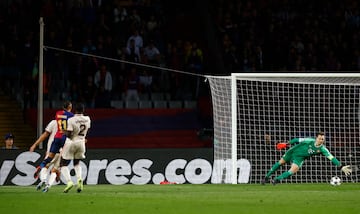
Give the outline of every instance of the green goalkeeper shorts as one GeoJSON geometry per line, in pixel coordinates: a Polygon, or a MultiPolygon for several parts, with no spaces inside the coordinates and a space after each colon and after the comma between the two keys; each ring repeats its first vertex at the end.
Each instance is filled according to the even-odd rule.
{"type": "Polygon", "coordinates": [[[290,149],[289,151],[285,153],[282,157],[287,163],[291,163],[295,164],[300,168],[301,168],[303,164],[305,159],[304,157],[300,157],[293,155],[292,151],[290,149]]]}

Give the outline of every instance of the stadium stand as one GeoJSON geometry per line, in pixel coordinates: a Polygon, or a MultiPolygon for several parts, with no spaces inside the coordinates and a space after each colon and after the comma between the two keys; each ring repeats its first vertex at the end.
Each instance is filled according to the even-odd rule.
{"type": "Polygon", "coordinates": [[[126,100],[128,101],[124,101],[125,105],[125,108],[130,109],[135,109],[139,108],[139,104],[138,101],[132,100],[126,100]]]}
{"type": "Polygon", "coordinates": [[[120,100],[111,100],[111,103],[110,104],[112,108],[120,109],[124,108],[124,101],[120,100]]]}
{"type": "Polygon", "coordinates": [[[176,100],[178,101],[173,100],[169,100],[171,101],[168,101],[168,107],[171,108],[182,108],[183,107],[182,102],[183,101],[176,100]]]}
{"type": "Polygon", "coordinates": [[[152,108],[153,106],[152,105],[152,101],[150,100],[140,100],[139,103],[139,108],[141,109],[148,108],[152,108]]]}

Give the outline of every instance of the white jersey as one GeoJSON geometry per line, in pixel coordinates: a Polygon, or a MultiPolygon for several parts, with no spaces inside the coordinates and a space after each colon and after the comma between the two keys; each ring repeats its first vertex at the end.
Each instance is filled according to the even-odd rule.
{"type": "Polygon", "coordinates": [[[89,116],[85,116],[82,114],[75,114],[73,117],[68,119],[67,130],[68,131],[72,133],[71,136],[71,140],[74,141],[81,141],[79,140],[85,141],[87,133],[91,126],[91,121],[89,116]]]}
{"type": "Polygon", "coordinates": [[[57,131],[57,124],[56,120],[53,120],[49,122],[45,129],[46,132],[50,133],[48,140],[47,147],[47,152],[49,152],[51,145],[54,139],[54,137],[57,131]]]}
{"type": "MultiPolygon", "coordinates": [[[[54,137],[57,131],[57,121],[55,120],[51,120],[48,124],[45,129],[46,132],[50,133],[49,138],[48,136],[47,149],[47,153],[45,154],[48,154],[51,146],[54,140],[54,137]]],[[[58,152],[47,166],[50,168],[53,167],[56,169],[58,169],[60,164],[60,156],[58,152]]],[[[48,157],[47,155],[46,157],[48,157]]]]}
{"type": "Polygon", "coordinates": [[[67,131],[71,132],[71,138],[67,138],[62,152],[62,157],[67,160],[78,159],[83,159],[85,158],[85,154],[86,148],[85,149],[86,137],[87,133],[91,126],[91,121],[89,116],[85,116],[82,114],[75,114],[74,116],[68,119],[68,122],[67,131]]]}

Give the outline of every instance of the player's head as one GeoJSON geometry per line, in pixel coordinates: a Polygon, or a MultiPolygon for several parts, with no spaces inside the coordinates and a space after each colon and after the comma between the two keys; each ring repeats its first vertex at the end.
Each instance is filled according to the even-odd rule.
{"type": "Polygon", "coordinates": [[[79,114],[83,114],[84,112],[84,108],[85,110],[84,104],[79,102],[80,103],[76,103],[75,106],[75,113],[79,114]]]}
{"type": "Polygon", "coordinates": [[[318,132],[316,135],[316,143],[319,145],[323,144],[325,141],[325,133],[323,132],[318,132]]]}
{"type": "Polygon", "coordinates": [[[68,101],[68,100],[64,102],[63,105],[63,109],[67,111],[71,111],[72,109],[72,105],[71,101],[68,101]]]}

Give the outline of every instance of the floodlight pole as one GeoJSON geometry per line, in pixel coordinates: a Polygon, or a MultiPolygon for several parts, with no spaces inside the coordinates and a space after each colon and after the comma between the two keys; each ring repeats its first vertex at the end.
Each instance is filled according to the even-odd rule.
{"type": "MultiPolygon", "coordinates": [[[[38,85],[38,118],[37,120],[38,124],[37,129],[38,137],[40,137],[42,133],[43,129],[43,52],[44,44],[43,46],[44,38],[44,24],[43,17],[40,17],[39,23],[40,25],[40,31],[39,50],[39,66],[38,85]]],[[[39,145],[39,148],[41,149],[43,148],[43,144],[42,141],[39,145]]]]}

